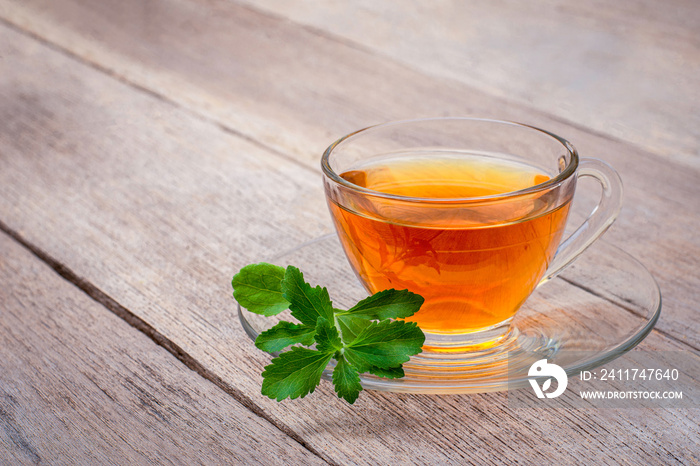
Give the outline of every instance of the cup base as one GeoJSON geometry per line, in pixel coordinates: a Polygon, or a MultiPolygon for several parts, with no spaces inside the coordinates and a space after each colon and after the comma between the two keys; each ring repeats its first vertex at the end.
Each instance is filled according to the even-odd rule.
{"type": "Polygon", "coordinates": [[[424,331],[426,338],[423,348],[423,352],[446,353],[464,353],[484,351],[505,344],[514,337],[514,333],[511,327],[512,317],[495,325],[479,329],[469,332],[451,333],[445,332],[443,333],[424,331]]]}

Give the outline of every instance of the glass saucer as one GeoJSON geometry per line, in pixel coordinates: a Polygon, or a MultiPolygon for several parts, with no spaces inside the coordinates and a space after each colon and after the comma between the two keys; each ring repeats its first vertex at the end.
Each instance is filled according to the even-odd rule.
{"type": "MultiPolygon", "coordinates": [[[[515,316],[510,334],[502,343],[487,350],[458,353],[422,352],[403,365],[406,376],[400,379],[387,379],[367,374],[360,375],[364,389],[398,392],[436,394],[478,393],[514,389],[528,385],[528,371],[533,362],[543,359],[560,366],[571,376],[583,370],[591,370],[620,356],[634,347],[649,334],[659,317],[661,309],[661,298],[658,285],[644,266],[625,252],[599,240],[557,277],[539,286],[515,316]]],[[[307,283],[327,287],[336,307],[348,308],[367,295],[348,264],[340,244],[334,233],[314,239],[266,261],[283,266],[293,264],[303,272],[307,283]]],[[[259,333],[273,326],[280,320],[292,320],[287,311],[275,317],[262,317],[239,307],[239,316],[246,333],[254,340],[259,333]]],[[[332,366],[324,371],[324,378],[331,380],[332,366]]]]}

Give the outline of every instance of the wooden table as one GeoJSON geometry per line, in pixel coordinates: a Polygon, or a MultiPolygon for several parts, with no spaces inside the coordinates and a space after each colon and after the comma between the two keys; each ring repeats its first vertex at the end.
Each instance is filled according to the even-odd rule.
{"type": "Polygon", "coordinates": [[[659,282],[665,302],[660,321],[640,349],[685,351],[700,358],[700,234],[700,6],[693,0],[566,1],[326,2],[289,0],[0,0],[0,464],[170,464],[443,464],[525,462],[668,464],[700,462],[697,409],[572,409],[544,415],[536,410],[509,411],[501,394],[434,396],[363,392],[354,406],[338,400],[327,382],[306,399],[278,403],[260,395],[261,370],[270,357],[254,348],[238,322],[229,280],[240,267],[331,231],[321,187],[319,159],[327,144],[358,128],[389,120],[431,116],[476,116],[515,120],[549,129],[573,142],[583,155],[602,158],[618,168],[625,185],[624,208],[605,240],[640,258],[659,282]]]}

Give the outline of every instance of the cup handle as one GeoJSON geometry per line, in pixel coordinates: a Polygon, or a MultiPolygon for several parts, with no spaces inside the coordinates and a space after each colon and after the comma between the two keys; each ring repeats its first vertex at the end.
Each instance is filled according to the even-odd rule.
{"type": "Polygon", "coordinates": [[[589,158],[583,158],[579,160],[578,178],[587,176],[595,178],[602,185],[602,193],[600,201],[582,225],[560,244],[553,259],[538,286],[557,276],[610,227],[619,213],[622,205],[622,182],[617,172],[609,165],[601,160],[589,158]]]}

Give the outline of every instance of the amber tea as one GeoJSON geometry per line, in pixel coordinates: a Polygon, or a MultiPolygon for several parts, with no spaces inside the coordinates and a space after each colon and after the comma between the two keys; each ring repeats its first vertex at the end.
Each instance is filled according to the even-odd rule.
{"type": "Polygon", "coordinates": [[[427,299],[419,312],[412,316],[427,336],[424,349],[431,353],[468,353],[476,358],[504,354],[522,343],[517,321],[511,319],[536,287],[557,276],[603,234],[619,213],[623,187],[615,170],[600,160],[580,157],[572,144],[551,132],[519,123],[484,119],[445,117],[388,122],[350,133],[328,146],[321,159],[325,192],[337,233],[351,266],[367,290],[373,293],[387,288],[410,289],[427,299]],[[579,178],[590,177],[598,181],[602,189],[598,205],[575,230],[562,241],[563,232],[579,178]]]}
{"type": "Polygon", "coordinates": [[[371,159],[340,174],[342,178],[359,187],[382,193],[417,199],[389,203],[360,189],[355,197],[340,204],[329,196],[329,205],[342,245],[354,269],[365,286],[372,293],[388,288],[407,289],[423,296],[426,300],[421,310],[411,318],[425,331],[437,333],[469,333],[500,324],[511,318],[540,281],[555,253],[560,242],[568,214],[570,199],[553,207],[546,193],[524,193],[522,202],[507,204],[489,201],[489,197],[523,190],[547,181],[549,177],[542,170],[519,161],[468,153],[416,153],[396,154],[371,159]],[[424,202],[436,199],[441,200],[439,208],[425,209],[424,202]],[[459,201],[467,198],[481,198],[479,202],[468,204],[459,201]],[[503,209],[514,210],[504,214],[503,209]]]}

